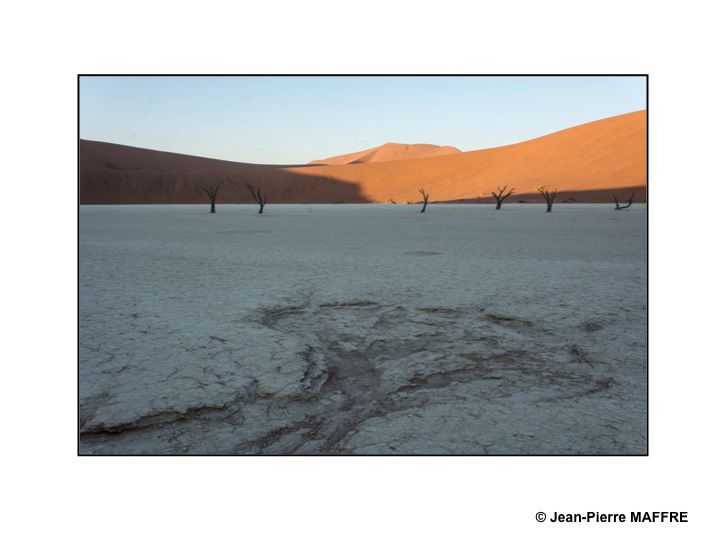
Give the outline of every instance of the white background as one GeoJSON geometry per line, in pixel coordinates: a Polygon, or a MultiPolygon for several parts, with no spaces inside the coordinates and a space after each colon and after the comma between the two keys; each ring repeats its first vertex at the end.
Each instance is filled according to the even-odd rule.
{"type": "Polygon", "coordinates": [[[481,538],[710,537],[717,532],[717,293],[716,230],[718,134],[717,18],[710,13],[711,2],[687,1],[680,3],[617,1],[442,2],[367,0],[361,3],[321,1],[248,3],[131,1],[121,2],[32,2],[5,4],[1,35],[3,56],[2,92],[3,203],[3,351],[1,363],[3,433],[1,537],[8,538],[481,538]],[[80,458],[76,456],[76,77],[78,73],[201,73],[360,73],[650,73],[650,457],[480,457],[80,458]],[[565,525],[534,522],[538,512],[688,510],[690,524],[565,525]]]}

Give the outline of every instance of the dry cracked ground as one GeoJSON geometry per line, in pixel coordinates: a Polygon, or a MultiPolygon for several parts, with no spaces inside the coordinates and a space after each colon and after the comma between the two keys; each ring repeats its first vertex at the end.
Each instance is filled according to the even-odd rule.
{"type": "MultiPolygon", "coordinates": [[[[291,244],[303,244],[289,214],[259,227],[249,214],[224,226],[204,225],[207,235],[196,239],[177,234],[176,224],[208,217],[167,214],[169,224],[152,216],[95,211],[81,217],[80,453],[86,454],[641,454],[646,452],[646,405],[644,251],[632,256],[641,262],[628,263],[627,254],[601,248],[602,257],[626,262],[573,256],[572,239],[548,261],[516,254],[508,266],[502,243],[480,246],[476,254],[459,240],[459,250],[442,241],[453,232],[450,217],[415,245],[405,236],[375,260],[361,247],[348,249],[341,224],[327,238],[344,237],[340,246],[320,242],[305,264],[293,259],[291,244]],[[474,256],[483,261],[493,287],[452,287],[454,283],[472,284],[474,256]],[[259,259],[245,258],[241,279],[230,241],[258,254],[259,259]],[[273,234],[284,247],[269,257],[261,248],[273,234]],[[441,282],[435,287],[412,280],[428,272],[441,282]],[[283,281],[263,281],[271,270],[282,269],[283,281]],[[156,239],[135,233],[155,228],[163,232],[156,239]],[[356,266],[357,274],[339,272],[349,264],[356,266]],[[205,237],[216,239],[212,247],[201,248],[205,237]],[[376,286],[383,279],[392,281],[392,288],[376,286]],[[601,285],[588,288],[587,279],[601,285]],[[226,234],[236,225],[239,234],[226,234]]],[[[418,224],[416,215],[405,224],[386,214],[373,216],[380,231],[392,224],[411,235],[418,224]]],[[[345,224],[348,236],[357,224],[345,224]]]]}

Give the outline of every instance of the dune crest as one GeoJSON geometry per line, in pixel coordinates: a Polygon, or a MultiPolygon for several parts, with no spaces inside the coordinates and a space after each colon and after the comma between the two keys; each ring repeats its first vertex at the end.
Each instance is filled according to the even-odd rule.
{"type": "Polygon", "coordinates": [[[397,157],[430,147],[440,150],[450,148],[430,145],[387,145],[330,159],[350,162],[293,166],[245,164],[169,153],[93,141],[80,140],[80,199],[83,204],[205,203],[206,198],[197,186],[222,180],[224,184],[217,203],[252,203],[246,184],[250,181],[269,194],[269,203],[309,203],[416,202],[420,200],[419,187],[430,193],[430,202],[489,199],[491,191],[501,184],[515,187],[515,193],[507,202],[542,202],[535,188],[540,185],[559,190],[558,202],[612,202],[612,194],[624,197],[636,191],[635,202],[645,202],[647,146],[647,112],[642,110],[572,127],[534,139],[502,147],[465,152],[456,149],[436,155],[410,158],[397,157]]]}
{"type": "Polygon", "coordinates": [[[379,146],[357,152],[312,161],[308,164],[317,165],[338,165],[401,160],[421,158],[447,154],[460,153],[460,150],[451,146],[439,146],[431,144],[403,144],[390,142],[379,146]]]}

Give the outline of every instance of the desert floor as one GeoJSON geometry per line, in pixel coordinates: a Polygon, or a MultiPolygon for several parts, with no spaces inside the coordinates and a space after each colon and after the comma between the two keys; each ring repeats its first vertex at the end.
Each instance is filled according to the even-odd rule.
{"type": "Polygon", "coordinates": [[[409,205],[268,205],[263,216],[251,205],[218,205],[218,214],[210,215],[207,206],[82,206],[80,210],[80,453],[253,454],[447,454],[645,454],[646,448],[646,205],[616,212],[611,205],[557,205],[550,215],[539,205],[507,204],[498,212],[490,205],[429,205],[426,215],[409,205]]]}

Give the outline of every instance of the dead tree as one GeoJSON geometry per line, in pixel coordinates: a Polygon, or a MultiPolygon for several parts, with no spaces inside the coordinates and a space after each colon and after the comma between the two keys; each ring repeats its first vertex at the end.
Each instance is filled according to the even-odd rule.
{"type": "Polygon", "coordinates": [[[204,192],[209,198],[211,205],[210,213],[216,213],[215,208],[216,201],[218,192],[223,182],[224,181],[220,181],[213,186],[207,187],[200,187],[200,190],[204,192]]]}
{"type": "Polygon", "coordinates": [[[426,209],[428,203],[429,195],[424,189],[425,188],[420,188],[418,191],[420,192],[423,198],[423,205],[421,211],[421,213],[425,213],[426,209]]]}
{"type": "Polygon", "coordinates": [[[551,212],[554,201],[557,194],[557,190],[550,190],[540,185],[537,189],[542,196],[546,203],[547,207],[546,212],[551,212]]]}
{"type": "Polygon", "coordinates": [[[616,196],[613,196],[614,201],[616,206],[615,205],[615,210],[620,210],[628,208],[633,204],[634,195],[634,191],[625,205],[620,205],[620,204],[616,196]]]}
{"type": "Polygon", "coordinates": [[[515,188],[511,188],[506,194],[507,185],[501,188],[498,185],[497,192],[492,192],[492,196],[496,199],[496,210],[500,210],[502,204],[506,198],[513,194],[515,188]]]}
{"type": "Polygon", "coordinates": [[[252,196],[255,201],[259,206],[259,214],[263,214],[264,207],[267,201],[267,194],[262,192],[260,189],[255,186],[246,183],[247,188],[251,192],[252,196]]]}

